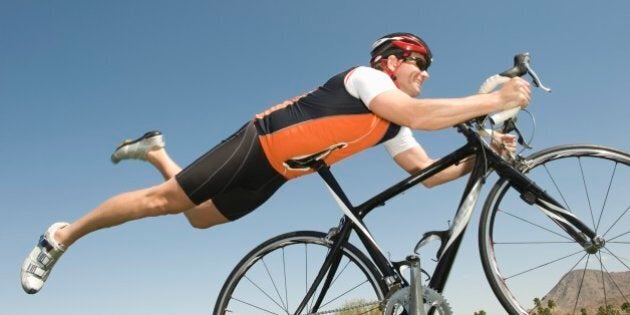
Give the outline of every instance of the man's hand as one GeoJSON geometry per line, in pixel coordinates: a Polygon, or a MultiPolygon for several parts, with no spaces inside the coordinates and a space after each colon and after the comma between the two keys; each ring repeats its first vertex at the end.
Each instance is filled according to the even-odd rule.
{"type": "Polygon", "coordinates": [[[519,77],[515,77],[506,82],[502,86],[497,92],[501,100],[501,104],[500,105],[502,110],[509,109],[517,107],[525,108],[528,104],[531,97],[531,93],[530,84],[526,81],[519,77]]]}
{"type": "Polygon", "coordinates": [[[516,138],[514,135],[499,133],[498,132],[493,134],[491,145],[492,147],[499,155],[504,156],[505,154],[514,155],[516,151],[517,147],[517,143],[516,138]]]}

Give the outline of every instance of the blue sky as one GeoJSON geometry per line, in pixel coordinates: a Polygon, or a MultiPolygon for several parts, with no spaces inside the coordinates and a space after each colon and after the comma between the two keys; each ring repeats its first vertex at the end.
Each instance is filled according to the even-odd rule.
{"type": "MultiPolygon", "coordinates": [[[[4,314],[37,314],[45,310],[50,314],[208,314],[223,282],[235,264],[252,247],[275,234],[301,229],[326,230],[335,224],[341,214],[316,175],[286,184],[267,204],[238,222],[203,231],[190,229],[183,216],[146,219],[96,233],[78,242],[61,261],[43,291],[33,297],[23,293],[19,283],[19,265],[48,224],[62,220],[73,221],[111,195],[159,183],[161,176],[147,165],[134,161],[114,166],[108,161],[112,150],[122,140],[156,128],[164,132],[170,154],[185,166],[257,113],[270,106],[319,86],[330,76],[355,65],[367,64],[371,42],[381,35],[396,31],[416,32],[430,44],[435,58],[422,97],[452,97],[473,94],[485,78],[510,66],[515,53],[530,51],[535,68],[554,93],[534,92],[530,109],[537,119],[535,149],[566,143],[596,143],[630,150],[627,94],[630,69],[630,2],[609,1],[595,5],[592,1],[395,1],[269,0],[253,1],[0,1],[0,201],[0,311],[4,314]]],[[[424,230],[444,227],[453,215],[464,181],[431,190],[414,189],[373,214],[367,221],[378,241],[397,259],[409,253],[424,230]]],[[[485,283],[476,248],[476,228],[470,227],[445,294],[458,314],[469,314],[481,308],[500,314],[498,303],[485,283]]],[[[352,200],[358,203],[405,177],[382,148],[374,148],[341,163],[333,169],[352,200]]],[[[463,143],[463,138],[451,129],[414,133],[432,157],[444,155],[463,143]]]]}

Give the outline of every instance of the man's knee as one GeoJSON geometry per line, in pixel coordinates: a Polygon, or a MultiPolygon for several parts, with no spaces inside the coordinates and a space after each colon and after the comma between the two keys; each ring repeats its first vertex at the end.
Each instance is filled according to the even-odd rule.
{"type": "Polygon", "coordinates": [[[189,209],[194,206],[187,196],[175,181],[170,180],[160,185],[150,188],[145,196],[145,207],[155,216],[181,213],[189,209]]]}
{"type": "Polygon", "coordinates": [[[145,198],[145,208],[150,210],[148,211],[154,216],[158,216],[171,214],[175,214],[183,211],[183,209],[179,209],[175,207],[171,201],[166,196],[157,194],[148,194],[145,198]]]}

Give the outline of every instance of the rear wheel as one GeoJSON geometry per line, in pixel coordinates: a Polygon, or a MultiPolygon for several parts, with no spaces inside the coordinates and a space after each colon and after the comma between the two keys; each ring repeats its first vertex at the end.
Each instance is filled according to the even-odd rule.
{"type": "MultiPolygon", "coordinates": [[[[280,235],[265,242],[246,255],[232,272],[224,284],[215,306],[214,314],[294,314],[296,309],[303,299],[324,261],[332,243],[326,239],[326,234],[312,231],[300,231],[280,235]]],[[[385,290],[379,273],[372,263],[364,254],[348,242],[342,248],[342,257],[333,280],[318,310],[312,309],[316,298],[312,298],[303,314],[328,311],[332,314],[380,314],[379,302],[383,300],[385,290]]],[[[319,296],[321,284],[314,296],[319,296]]]]}
{"type": "Polygon", "coordinates": [[[498,181],[490,192],[482,213],[479,232],[480,254],[486,275],[495,294],[509,314],[525,314],[552,306],[553,312],[560,314],[580,314],[583,308],[590,314],[595,314],[600,306],[618,308],[630,299],[630,153],[598,146],[583,145],[558,147],[543,151],[528,158],[523,171],[535,182],[604,239],[605,243],[586,249],[576,242],[534,205],[530,205],[522,200],[519,193],[505,180],[498,181]]]}

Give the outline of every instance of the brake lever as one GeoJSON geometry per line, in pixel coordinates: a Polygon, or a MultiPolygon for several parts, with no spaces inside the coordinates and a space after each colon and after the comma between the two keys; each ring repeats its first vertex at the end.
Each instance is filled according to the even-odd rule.
{"type": "Polygon", "coordinates": [[[536,73],[531,67],[528,62],[524,62],[524,67],[526,68],[527,72],[532,78],[533,82],[535,86],[540,88],[544,91],[547,92],[553,91],[549,88],[543,85],[540,79],[536,73]]]}

